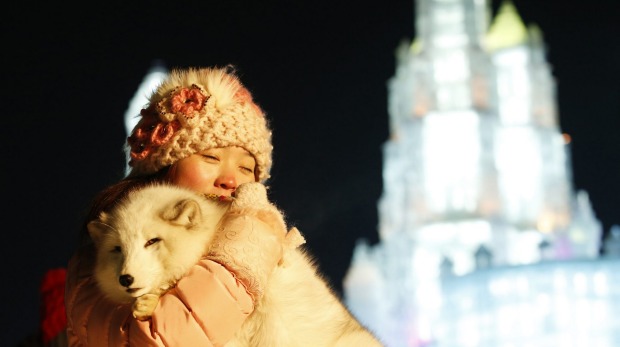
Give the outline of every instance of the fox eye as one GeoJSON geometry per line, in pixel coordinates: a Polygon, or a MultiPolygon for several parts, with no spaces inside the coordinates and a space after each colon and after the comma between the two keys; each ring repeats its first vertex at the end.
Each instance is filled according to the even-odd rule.
{"type": "Polygon", "coordinates": [[[121,247],[119,246],[115,246],[112,250],[111,252],[114,253],[120,253],[121,251],[121,247]]]}
{"type": "Polygon", "coordinates": [[[154,238],[149,240],[148,240],[145,245],[144,248],[145,246],[145,248],[161,241],[161,239],[159,238],[154,238]]]}

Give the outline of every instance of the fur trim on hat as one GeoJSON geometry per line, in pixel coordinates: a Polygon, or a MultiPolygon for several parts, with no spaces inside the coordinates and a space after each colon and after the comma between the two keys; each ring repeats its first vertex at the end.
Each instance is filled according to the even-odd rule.
{"type": "Polygon", "coordinates": [[[193,154],[198,153],[210,148],[234,146],[242,147],[254,156],[257,165],[255,174],[258,181],[264,181],[269,178],[269,173],[272,163],[272,154],[271,133],[264,113],[253,100],[251,95],[234,74],[225,68],[191,68],[186,70],[174,69],[150,97],[148,106],[141,111],[141,118],[128,138],[127,144],[130,155],[131,176],[150,174],[193,154]]]}

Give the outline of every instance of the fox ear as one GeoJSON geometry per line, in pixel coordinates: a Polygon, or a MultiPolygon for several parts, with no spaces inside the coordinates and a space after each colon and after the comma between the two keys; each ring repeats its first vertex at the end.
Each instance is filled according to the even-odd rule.
{"type": "Polygon", "coordinates": [[[170,223],[185,227],[190,228],[198,223],[201,219],[201,211],[200,206],[197,201],[190,199],[184,199],[164,211],[162,218],[170,223]]]}
{"type": "Polygon", "coordinates": [[[107,217],[102,213],[99,219],[93,220],[87,224],[87,228],[93,242],[97,245],[99,244],[103,236],[110,231],[110,226],[103,222],[107,217]]]}

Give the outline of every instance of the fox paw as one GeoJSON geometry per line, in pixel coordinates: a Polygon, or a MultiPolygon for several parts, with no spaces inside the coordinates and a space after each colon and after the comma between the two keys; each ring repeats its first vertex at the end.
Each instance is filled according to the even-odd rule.
{"type": "Polygon", "coordinates": [[[152,315],[159,301],[159,296],[154,294],[144,294],[136,299],[132,307],[132,312],[134,317],[139,320],[144,321],[149,319],[152,315]]]}

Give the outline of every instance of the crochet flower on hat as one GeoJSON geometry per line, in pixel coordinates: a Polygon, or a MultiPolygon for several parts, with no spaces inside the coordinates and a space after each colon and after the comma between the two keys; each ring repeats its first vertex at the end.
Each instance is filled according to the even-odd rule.
{"type": "Polygon", "coordinates": [[[155,105],[156,111],[150,109],[142,109],[140,113],[143,118],[143,120],[128,139],[128,143],[131,149],[130,154],[132,161],[137,161],[142,160],[149,156],[155,149],[166,143],[171,139],[175,132],[183,126],[193,127],[197,123],[191,121],[197,114],[205,108],[205,104],[209,97],[200,87],[194,84],[190,88],[182,87],[178,87],[171,91],[168,97],[164,98],[155,105]]]}
{"type": "Polygon", "coordinates": [[[204,107],[204,103],[208,97],[204,95],[202,90],[196,85],[192,85],[191,89],[187,88],[183,88],[173,93],[170,103],[171,103],[171,108],[175,113],[179,113],[192,118],[195,111],[200,111],[204,107]]]}
{"type": "Polygon", "coordinates": [[[147,109],[141,110],[142,120],[139,125],[128,139],[128,143],[130,147],[130,154],[132,162],[142,160],[149,156],[156,148],[168,142],[176,131],[181,127],[179,121],[175,120],[171,122],[163,122],[156,116],[158,115],[147,109]]]}
{"type": "Polygon", "coordinates": [[[160,100],[155,106],[160,118],[165,121],[179,120],[183,126],[195,127],[197,124],[197,115],[206,112],[206,104],[210,97],[200,86],[194,84],[190,87],[176,87],[165,97],[160,100]]]}

